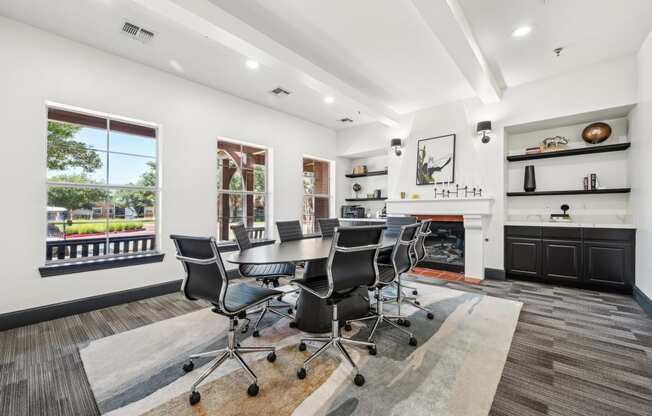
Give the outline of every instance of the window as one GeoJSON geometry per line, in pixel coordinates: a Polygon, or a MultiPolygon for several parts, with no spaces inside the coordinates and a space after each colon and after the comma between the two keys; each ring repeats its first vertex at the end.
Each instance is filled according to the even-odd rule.
{"type": "Polygon", "coordinates": [[[330,177],[329,173],[330,169],[330,163],[326,161],[312,159],[303,157],[303,178],[304,192],[303,205],[302,224],[304,233],[314,233],[319,232],[319,224],[317,220],[320,218],[329,218],[330,202],[330,177]]]}
{"type": "Polygon", "coordinates": [[[47,208],[46,263],[154,251],[156,247],[156,210],[159,193],[157,183],[157,151],[156,128],[129,123],[111,118],[75,112],[57,108],[49,108],[47,132],[47,208]]]}
{"type": "Polygon", "coordinates": [[[267,161],[268,153],[266,149],[226,140],[219,139],[217,148],[218,162],[218,199],[217,203],[218,219],[218,226],[217,235],[219,240],[232,240],[233,236],[229,226],[242,221],[247,228],[255,228],[260,231],[254,234],[258,237],[266,235],[267,223],[267,203],[269,196],[267,192],[267,161]]]}

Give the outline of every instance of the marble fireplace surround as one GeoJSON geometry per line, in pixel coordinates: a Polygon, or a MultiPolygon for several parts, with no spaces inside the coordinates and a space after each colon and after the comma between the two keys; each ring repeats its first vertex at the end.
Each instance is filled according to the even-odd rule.
{"type": "Polygon", "coordinates": [[[483,197],[482,198],[456,199],[432,199],[428,200],[422,199],[392,199],[387,201],[387,215],[412,215],[421,219],[428,218],[438,221],[463,221],[465,232],[465,278],[484,279],[485,262],[484,257],[487,220],[492,213],[493,198],[483,197]]]}

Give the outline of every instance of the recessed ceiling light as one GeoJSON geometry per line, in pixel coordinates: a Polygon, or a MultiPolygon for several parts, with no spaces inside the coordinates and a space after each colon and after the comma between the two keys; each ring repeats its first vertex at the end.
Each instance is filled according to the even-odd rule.
{"type": "Polygon", "coordinates": [[[249,59],[251,60],[247,60],[246,65],[248,68],[253,70],[258,69],[260,65],[257,61],[253,60],[249,59]]]}
{"type": "Polygon", "coordinates": [[[517,28],[512,32],[512,36],[517,38],[524,37],[531,33],[532,29],[532,27],[528,26],[522,26],[517,28]]]}
{"type": "Polygon", "coordinates": [[[324,101],[325,103],[330,104],[334,102],[334,98],[330,96],[326,96],[324,99],[324,101]]]}

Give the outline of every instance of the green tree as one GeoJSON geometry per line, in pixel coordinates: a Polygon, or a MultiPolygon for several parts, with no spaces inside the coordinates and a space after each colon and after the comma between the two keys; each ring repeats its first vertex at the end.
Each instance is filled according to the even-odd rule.
{"type": "Polygon", "coordinates": [[[74,124],[48,121],[48,138],[47,159],[48,169],[53,170],[64,170],[70,167],[79,167],[85,172],[92,172],[102,166],[102,161],[96,152],[89,148],[82,142],[74,140],[75,136],[82,127],[74,124]]]}
{"type": "MultiPolygon", "coordinates": [[[[124,189],[119,191],[115,195],[115,203],[121,206],[131,209],[139,215],[137,216],[143,216],[145,208],[155,206],[155,194],[153,191],[127,190],[124,189]]],[[[153,161],[147,161],[148,170],[144,172],[136,183],[131,183],[128,185],[143,187],[156,187],[156,163],[153,161]]]]}
{"type": "MultiPolygon", "coordinates": [[[[66,208],[69,212],[68,218],[72,219],[72,211],[79,209],[91,209],[95,206],[97,202],[104,202],[108,196],[107,192],[101,189],[62,187],[52,186],[48,188],[48,205],[66,208]]],[[[51,178],[51,181],[73,183],[85,183],[83,184],[93,183],[84,173],[77,175],[60,175],[51,178]]]]}

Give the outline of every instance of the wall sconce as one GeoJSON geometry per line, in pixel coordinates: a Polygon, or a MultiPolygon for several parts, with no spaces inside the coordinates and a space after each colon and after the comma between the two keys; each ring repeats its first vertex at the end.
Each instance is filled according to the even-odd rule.
{"type": "Polygon", "coordinates": [[[482,121],[477,123],[477,126],[476,131],[478,135],[482,134],[482,140],[481,138],[482,143],[487,143],[490,141],[490,137],[486,134],[491,133],[492,129],[492,122],[490,121],[482,121]]]}
{"type": "Polygon", "coordinates": [[[399,138],[394,138],[392,139],[391,140],[390,147],[394,152],[396,156],[401,156],[402,154],[402,140],[399,138]]]}

